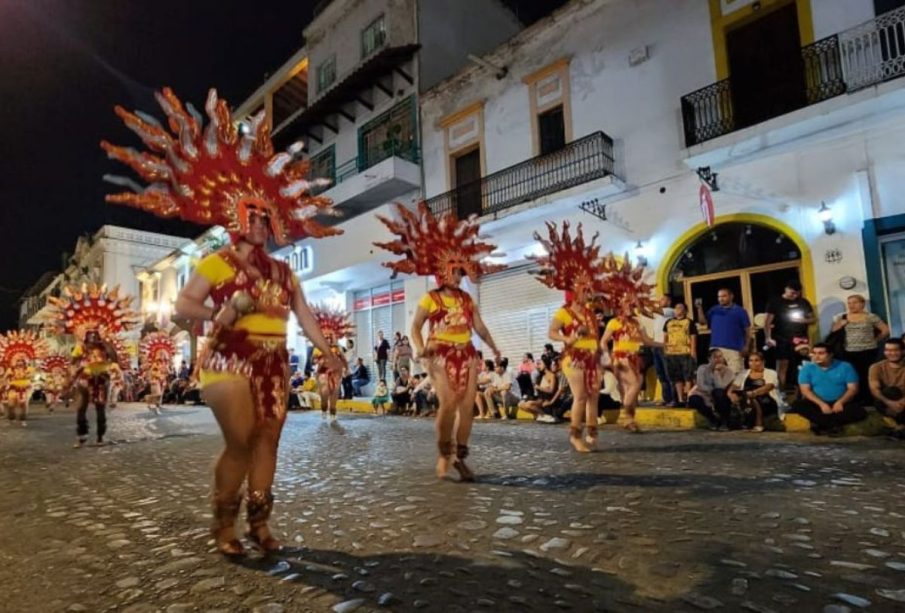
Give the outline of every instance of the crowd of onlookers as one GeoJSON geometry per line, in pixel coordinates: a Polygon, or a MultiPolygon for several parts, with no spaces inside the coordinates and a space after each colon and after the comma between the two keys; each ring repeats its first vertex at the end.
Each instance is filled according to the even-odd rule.
{"type": "MultiPolygon", "coordinates": [[[[731,289],[719,289],[716,304],[706,311],[698,300],[692,308],[665,295],[661,300],[662,313],[652,320],[654,347],[643,349],[642,370],[655,369],[663,406],[692,408],[704,416],[714,430],[742,429],[762,431],[767,421],[789,412],[806,416],[816,433],[838,433],[844,425],[865,419],[869,405],[896,421],[898,437],[905,428],[905,368],[902,339],[889,338],[890,329],[879,317],[866,311],[866,302],[860,294],[849,297],[846,312],[835,317],[831,332],[823,342],[811,344],[809,327],[816,323],[816,314],[797,281],[789,281],[753,325],[746,310],[735,302],[731,289]],[[701,333],[708,334],[708,343],[698,342],[701,333]]],[[[572,406],[572,396],[554,344],[546,344],[539,357],[526,353],[516,365],[504,357],[497,361],[480,359],[474,415],[480,420],[515,418],[519,410],[532,414],[538,422],[555,423],[563,421],[572,406]]],[[[342,398],[370,397],[374,413],[431,416],[437,411],[437,397],[427,373],[413,373],[413,353],[408,338],[397,331],[391,343],[380,331],[372,351],[376,372],[373,377],[361,357],[354,357],[342,382],[342,398]]],[[[298,359],[293,356],[290,408],[313,408],[317,402],[317,382],[310,368],[298,369],[298,359]]],[[[598,402],[599,412],[620,407],[621,398],[615,375],[605,367],[598,402]]],[[[608,318],[600,312],[601,331],[608,318]]],[[[642,393],[651,400],[654,389],[642,393]]]]}

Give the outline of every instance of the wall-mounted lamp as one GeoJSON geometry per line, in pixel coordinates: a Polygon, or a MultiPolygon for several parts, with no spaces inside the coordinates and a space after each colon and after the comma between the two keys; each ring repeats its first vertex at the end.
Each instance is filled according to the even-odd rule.
{"type": "Polygon", "coordinates": [[[639,265],[644,266],[648,266],[647,251],[642,241],[638,240],[635,249],[635,253],[636,259],[639,265]]]}
{"type": "Polygon", "coordinates": [[[832,210],[822,201],[817,213],[824,226],[824,230],[827,235],[831,235],[835,233],[836,229],[835,225],[832,219],[832,210]]]}

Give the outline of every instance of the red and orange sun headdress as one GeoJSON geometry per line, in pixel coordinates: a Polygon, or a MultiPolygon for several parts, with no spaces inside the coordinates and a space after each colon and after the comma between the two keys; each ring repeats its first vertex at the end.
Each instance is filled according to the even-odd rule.
{"type": "Polygon", "coordinates": [[[161,362],[165,362],[169,364],[172,360],[177,350],[176,345],[172,337],[167,332],[152,332],[143,337],[140,342],[139,349],[142,364],[145,369],[149,368],[154,364],[161,362]]]}
{"type": "Polygon", "coordinates": [[[0,366],[4,369],[12,368],[23,361],[28,365],[34,365],[50,353],[50,348],[45,338],[39,338],[33,330],[14,330],[4,334],[0,334],[0,366]]]}
{"type": "Polygon", "coordinates": [[[628,301],[636,313],[642,316],[650,318],[663,311],[653,294],[654,286],[645,282],[646,273],[644,265],[640,264],[634,265],[627,252],[620,261],[613,253],[609,253],[603,259],[604,278],[602,282],[604,299],[607,304],[614,312],[619,313],[623,304],[628,301]]]}
{"type": "Polygon", "coordinates": [[[492,255],[497,246],[482,241],[483,237],[479,236],[480,227],[475,216],[459,221],[452,212],[444,214],[439,219],[434,216],[425,202],[420,202],[416,211],[412,211],[400,204],[395,205],[401,220],[397,221],[381,216],[377,216],[397,238],[393,241],[373,244],[397,255],[402,255],[403,259],[382,264],[397,273],[435,276],[438,285],[442,286],[451,282],[452,274],[456,269],[461,269],[472,282],[477,283],[482,275],[505,269],[505,265],[486,263],[486,258],[492,255]]]}
{"type": "Polygon", "coordinates": [[[581,289],[589,299],[603,292],[602,282],[605,272],[604,264],[599,255],[599,247],[596,243],[598,234],[594,235],[589,244],[585,240],[581,223],[578,225],[576,235],[572,237],[569,221],[563,221],[561,233],[554,222],[547,222],[548,240],[535,231],[534,237],[545,248],[546,254],[528,256],[538,264],[538,268],[532,271],[538,281],[551,288],[578,294],[581,289]]]}
{"type": "Polygon", "coordinates": [[[120,334],[138,325],[139,321],[138,315],[131,308],[132,297],[120,296],[118,286],[108,290],[106,286],[93,283],[87,283],[80,286],[64,286],[61,297],[48,297],[52,310],[48,325],[52,327],[56,334],[72,334],[82,342],[88,332],[97,332],[101,339],[111,342],[120,334]]]}
{"type": "Polygon", "coordinates": [[[355,334],[355,327],[348,315],[344,310],[332,308],[325,305],[312,305],[312,310],[319,327],[325,336],[331,337],[335,340],[343,338],[353,337],[355,334]]]}
{"type": "Polygon", "coordinates": [[[335,215],[330,198],[309,195],[310,189],[329,183],[322,179],[307,179],[309,163],[293,160],[303,146],[297,142],[285,152],[275,154],[264,110],[254,117],[246,134],[240,135],[232,119],[226,102],[218,98],[216,90],[210,89],[205,107],[209,120],[205,128],[200,113],[189,104],[185,106],[168,87],[155,96],[167,117],[169,131],[154,118],[140,112],[132,113],[117,105],[115,112],[142,140],[149,151],[141,152],[104,141],[100,144],[110,157],[128,165],[149,184],[145,189],[126,177],[106,176],[108,181],[134,190],[107,196],[108,202],[132,206],[163,217],[176,217],[199,224],[224,226],[234,237],[247,233],[250,215],[256,214],[268,217],[274,240],[281,245],[305,237],[322,237],[342,233],[341,229],[322,225],[314,219],[316,215],[335,215]]]}
{"type": "Polygon", "coordinates": [[[45,374],[68,373],[71,362],[71,357],[61,354],[53,354],[44,358],[40,363],[40,370],[45,374]]]}

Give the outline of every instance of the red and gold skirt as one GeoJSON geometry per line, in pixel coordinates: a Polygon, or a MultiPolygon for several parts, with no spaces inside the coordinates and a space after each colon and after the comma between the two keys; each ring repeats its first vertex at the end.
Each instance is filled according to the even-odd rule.
{"type": "Polygon", "coordinates": [[[476,360],[477,353],[472,343],[455,344],[433,341],[430,346],[434,355],[430,358],[438,361],[445,371],[452,389],[458,393],[462,393],[467,389],[470,371],[476,360]]]}
{"type": "Polygon", "coordinates": [[[564,368],[572,368],[583,371],[585,386],[588,391],[596,391],[595,387],[599,386],[598,370],[600,361],[600,352],[573,348],[566,348],[563,353],[565,358],[568,362],[563,362],[564,368]]]}
{"type": "Polygon", "coordinates": [[[14,383],[10,383],[7,387],[4,394],[8,402],[15,404],[24,404],[30,399],[31,386],[29,385],[24,386],[14,383]]]}
{"type": "Polygon", "coordinates": [[[199,361],[199,368],[205,371],[234,374],[246,378],[249,382],[257,418],[262,420],[271,419],[282,419],[285,415],[289,385],[289,358],[284,334],[267,335],[256,333],[251,338],[248,331],[221,327],[216,327],[211,334],[203,355],[199,361]]]}

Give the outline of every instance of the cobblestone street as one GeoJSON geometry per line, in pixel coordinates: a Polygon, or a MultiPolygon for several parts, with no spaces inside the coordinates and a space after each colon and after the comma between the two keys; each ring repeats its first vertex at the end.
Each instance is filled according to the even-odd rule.
{"type": "Polygon", "coordinates": [[[253,556],[235,565],[212,553],[207,531],[210,466],[221,442],[206,407],[170,409],[157,419],[135,405],[111,411],[110,447],[73,450],[73,411],[36,409],[27,428],[0,423],[0,581],[4,611],[297,611],[440,610],[770,611],[905,610],[905,448],[884,438],[821,440],[802,435],[693,432],[649,432],[635,436],[611,427],[602,432],[600,453],[582,456],[570,452],[563,427],[520,423],[476,423],[472,449],[479,482],[468,485],[437,481],[433,475],[434,445],[430,420],[343,415],[336,427],[325,424],[317,414],[291,414],[284,437],[276,485],[275,532],[293,547],[272,560],[253,556]]]}

